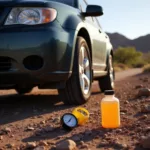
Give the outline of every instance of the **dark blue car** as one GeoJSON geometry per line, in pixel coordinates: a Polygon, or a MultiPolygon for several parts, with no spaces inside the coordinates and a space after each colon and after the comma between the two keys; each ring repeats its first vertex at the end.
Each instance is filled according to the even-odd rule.
{"type": "Polygon", "coordinates": [[[85,0],[0,0],[0,89],[6,89],[15,88],[18,93],[21,94],[27,93],[31,91],[33,87],[37,86],[41,89],[49,88],[58,89],[61,99],[67,104],[82,104],[88,101],[91,94],[91,85],[93,80],[98,80],[102,91],[114,89],[114,71],[112,63],[113,53],[113,49],[108,36],[102,29],[96,17],[103,15],[103,10],[101,6],[93,5],[88,5],[85,0]]]}

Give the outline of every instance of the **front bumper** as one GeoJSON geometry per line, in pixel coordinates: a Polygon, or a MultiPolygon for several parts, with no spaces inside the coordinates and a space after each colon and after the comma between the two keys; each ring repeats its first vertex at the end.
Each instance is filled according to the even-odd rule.
{"type": "Polygon", "coordinates": [[[14,27],[0,27],[0,57],[6,57],[10,58],[11,62],[11,67],[7,70],[2,70],[0,61],[0,84],[34,84],[36,85],[51,82],[55,82],[66,81],[70,77],[72,68],[74,51],[74,40],[75,30],[64,30],[56,21],[51,24],[47,25],[14,27]],[[24,60],[29,56],[37,56],[43,59],[43,63],[42,67],[36,70],[29,69],[23,64],[24,60]]]}

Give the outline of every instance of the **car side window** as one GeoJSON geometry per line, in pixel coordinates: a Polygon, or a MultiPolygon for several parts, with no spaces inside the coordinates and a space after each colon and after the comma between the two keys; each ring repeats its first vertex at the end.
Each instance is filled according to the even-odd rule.
{"type": "Polygon", "coordinates": [[[80,8],[82,12],[86,12],[87,4],[85,0],[79,0],[79,2],[80,8]]]}
{"type": "MultiPolygon", "coordinates": [[[[80,9],[82,12],[86,12],[87,5],[88,5],[86,1],[87,0],[79,0],[80,9]]],[[[86,17],[86,19],[91,21],[92,23],[93,21],[92,17],[86,17]]]]}

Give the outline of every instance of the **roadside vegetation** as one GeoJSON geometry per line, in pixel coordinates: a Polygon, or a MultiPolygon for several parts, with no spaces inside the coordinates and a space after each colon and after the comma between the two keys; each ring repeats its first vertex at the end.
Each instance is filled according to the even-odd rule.
{"type": "Polygon", "coordinates": [[[150,72],[150,64],[146,65],[143,67],[143,72],[147,73],[150,72]]]}
{"type": "Polygon", "coordinates": [[[114,56],[114,63],[115,71],[119,71],[128,69],[129,68],[147,68],[147,66],[150,66],[150,52],[146,53],[143,53],[138,51],[133,47],[128,47],[122,48],[124,47],[119,47],[116,51],[115,49],[114,56]]]}

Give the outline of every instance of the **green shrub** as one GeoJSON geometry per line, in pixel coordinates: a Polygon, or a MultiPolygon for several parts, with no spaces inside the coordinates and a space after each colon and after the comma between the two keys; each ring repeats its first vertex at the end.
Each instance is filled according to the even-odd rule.
{"type": "Polygon", "coordinates": [[[115,72],[123,71],[122,70],[122,69],[118,67],[114,67],[115,72]]]}
{"type": "Polygon", "coordinates": [[[150,64],[146,65],[143,67],[143,72],[148,73],[146,72],[150,72],[150,64]]]}
{"type": "Polygon", "coordinates": [[[128,66],[124,64],[118,63],[119,64],[115,63],[114,62],[114,67],[115,71],[120,71],[128,69],[128,66]]]}
{"type": "Polygon", "coordinates": [[[145,62],[150,64],[150,52],[143,54],[143,58],[145,61],[145,62]]]}
{"type": "Polygon", "coordinates": [[[144,67],[147,63],[144,59],[143,60],[141,56],[138,60],[137,58],[137,62],[136,60],[132,65],[132,67],[136,68],[140,68],[144,67]]]}
{"type": "Polygon", "coordinates": [[[120,63],[116,64],[114,64],[114,66],[122,69],[123,70],[128,69],[128,66],[124,64],[120,63]]]}
{"type": "Polygon", "coordinates": [[[123,48],[121,47],[117,49],[114,53],[114,59],[115,63],[120,63],[130,67],[136,66],[134,67],[139,66],[144,66],[142,65],[146,63],[142,62],[142,53],[137,51],[136,50],[134,47],[129,47],[123,48]]]}

